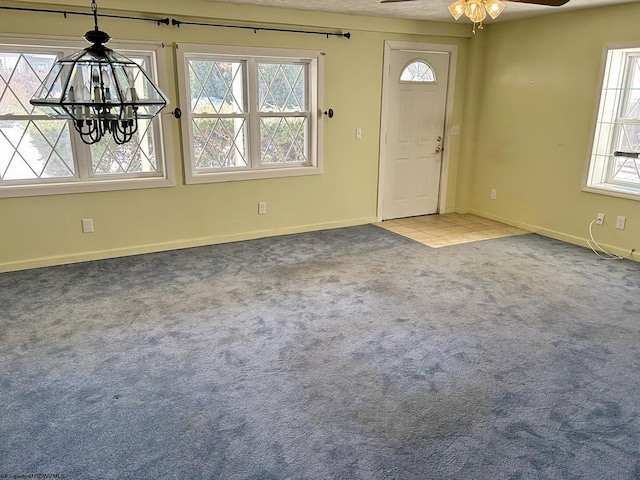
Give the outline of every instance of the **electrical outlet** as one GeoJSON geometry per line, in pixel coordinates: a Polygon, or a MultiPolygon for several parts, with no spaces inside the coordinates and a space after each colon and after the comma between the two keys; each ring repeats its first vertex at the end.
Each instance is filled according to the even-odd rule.
{"type": "Polygon", "coordinates": [[[626,221],[626,217],[622,216],[618,216],[617,218],[616,227],[618,229],[624,230],[625,229],[626,221]]]}
{"type": "Polygon", "coordinates": [[[355,137],[357,139],[361,139],[362,137],[362,129],[357,127],[355,137]]]}
{"type": "Polygon", "coordinates": [[[267,203],[265,202],[258,202],[258,214],[263,215],[265,215],[267,212],[267,203]]]}
{"type": "Polygon", "coordinates": [[[491,200],[496,200],[497,198],[497,189],[491,189],[490,196],[491,200]]]}
{"type": "Polygon", "coordinates": [[[94,228],[92,219],[83,219],[81,220],[82,226],[82,232],[85,233],[92,233],[94,232],[94,228]]]}
{"type": "Polygon", "coordinates": [[[605,215],[604,213],[598,213],[597,216],[596,220],[596,224],[601,225],[605,224],[604,223],[605,215]]]}

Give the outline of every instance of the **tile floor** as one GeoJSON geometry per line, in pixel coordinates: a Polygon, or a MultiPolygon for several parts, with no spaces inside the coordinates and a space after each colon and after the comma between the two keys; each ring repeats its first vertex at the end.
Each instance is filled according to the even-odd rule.
{"type": "Polygon", "coordinates": [[[470,214],[461,214],[452,213],[441,215],[431,215],[416,217],[411,217],[380,222],[373,224],[412,239],[434,248],[442,247],[477,241],[530,233],[524,230],[470,214]]]}

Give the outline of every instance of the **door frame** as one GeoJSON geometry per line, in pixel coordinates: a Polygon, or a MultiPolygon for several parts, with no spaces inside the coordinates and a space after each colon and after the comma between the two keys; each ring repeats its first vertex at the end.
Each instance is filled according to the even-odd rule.
{"type": "Polygon", "coordinates": [[[449,133],[449,122],[453,115],[453,108],[455,88],[458,45],[389,41],[385,40],[384,48],[382,94],[379,156],[378,185],[377,220],[382,222],[382,211],[384,179],[383,169],[386,159],[386,138],[388,126],[388,115],[389,88],[396,83],[391,81],[390,70],[391,55],[393,50],[414,51],[418,53],[447,53],[449,57],[449,66],[445,110],[443,151],[439,187],[438,214],[444,213],[446,208],[446,200],[449,165],[449,153],[451,140],[449,133]]]}

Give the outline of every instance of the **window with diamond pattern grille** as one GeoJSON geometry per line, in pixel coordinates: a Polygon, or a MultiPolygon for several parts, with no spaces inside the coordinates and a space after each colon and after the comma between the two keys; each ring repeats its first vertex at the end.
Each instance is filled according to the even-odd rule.
{"type": "Polygon", "coordinates": [[[190,142],[185,142],[185,155],[187,182],[214,181],[284,175],[304,169],[317,169],[318,163],[317,149],[314,145],[318,138],[317,127],[317,101],[318,51],[308,58],[282,56],[285,51],[279,50],[277,57],[246,54],[248,49],[228,47],[221,52],[219,47],[180,45],[178,49],[182,56],[179,63],[185,81],[182,86],[183,104],[191,106],[183,125],[183,132],[190,142]]]}
{"type": "Polygon", "coordinates": [[[76,170],[72,155],[68,121],[50,119],[34,108],[28,101],[57,59],[56,53],[31,53],[23,51],[2,49],[0,53],[0,182],[15,181],[28,181],[46,179],[75,178],[76,170]]]}
{"type": "Polygon", "coordinates": [[[244,167],[248,165],[246,148],[247,112],[245,98],[245,62],[241,61],[195,59],[189,62],[190,93],[195,167],[199,169],[210,169],[244,167]]]}
{"type": "MultiPolygon", "coordinates": [[[[30,46],[22,39],[19,45],[0,42],[0,196],[58,193],[101,190],[99,181],[109,179],[109,189],[118,189],[118,182],[135,179],[137,188],[141,186],[140,181],[146,178],[151,180],[166,179],[159,140],[159,120],[140,120],[137,135],[132,142],[118,146],[109,135],[99,143],[89,146],[83,143],[68,120],[49,118],[28,102],[56,60],[84,48],[85,44],[46,47],[36,41],[30,46]]],[[[154,78],[153,53],[137,52],[128,55],[124,50],[125,55],[135,61],[154,78]]]]}
{"type": "Polygon", "coordinates": [[[629,156],[614,156],[614,152],[627,152],[631,154],[640,154],[640,47],[630,49],[612,49],[608,51],[598,112],[594,133],[592,151],[589,161],[589,169],[585,189],[603,190],[610,193],[640,198],[640,159],[629,156]]]}
{"type": "Polygon", "coordinates": [[[263,63],[257,62],[258,77],[261,155],[261,164],[307,163],[307,155],[305,144],[307,124],[306,79],[306,66],[301,64],[263,63]]]}

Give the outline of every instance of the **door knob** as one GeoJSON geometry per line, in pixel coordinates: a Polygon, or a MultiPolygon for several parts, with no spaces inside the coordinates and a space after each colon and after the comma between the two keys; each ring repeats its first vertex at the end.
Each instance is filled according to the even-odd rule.
{"type": "Polygon", "coordinates": [[[438,142],[442,141],[442,137],[440,136],[438,136],[437,139],[438,142]]]}
{"type": "Polygon", "coordinates": [[[438,145],[435,151],[435,153],[439,153],[443,150],[442,149],[440,145],[438,145]]]}

